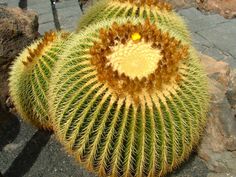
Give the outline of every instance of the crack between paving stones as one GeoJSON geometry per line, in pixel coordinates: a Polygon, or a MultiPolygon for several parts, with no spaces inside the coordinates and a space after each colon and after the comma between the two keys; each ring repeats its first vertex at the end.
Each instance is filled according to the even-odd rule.
{"type": "MultiPolygon", "coordinates": [[[[208,39],[204,36],[201,34],[197,32],[193,32],[198,35],[208,42],[211,46],[205,45],[206,44],[197,43],[200,44],[205,47],[209,49],[212,48],[217,50],[220,54],[224,55],[224,59],[227,59],[229,56],[233,58],[234,60],[235,58],[229,51],[225,51],[221,49],[218,47],[208,39]]],[[[208,49],[206,49],[201,52],[204,52],[208,49]]]]}
{"type": "Polygon", "coordinates": [[[54,26],[53,22],[54,23],[53,19],[52,21],[43,22],[38,25],[43,25],[48,23],[52,23],[52,26],[54,26]]]}
{"type": "Polygon", "coordinates": [[[218,23],[217,23],[210,27],[201,29],[197,31],[194,31],[198,33],[199,32],[205,31],[219,27],[217,26],[220,25],[227,23],[231,23],[231,21],[223,21],[218,23]]]}
{"type": "Polygon", "coordinates": [[[198,35],[205,40],[210,44],[212,44],[213,47],[216,47],[214,43],[213,43],[208,39],[197,31],[198,32],[193,32],[198,35]]]}

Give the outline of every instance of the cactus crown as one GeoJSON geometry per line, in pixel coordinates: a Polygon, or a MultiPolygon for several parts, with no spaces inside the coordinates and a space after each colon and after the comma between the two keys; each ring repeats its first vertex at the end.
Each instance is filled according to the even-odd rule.
{"type": "Polygon", "coordinates": [[[181,60],[185,59],[188,55],[188,45],[182,45],[180,41],[170,36],[168,32],[163,32],[147,20],[144,24],[138,23],[140,24],[134,25],[128,21],[127,23],[120,25],[114,22],[111,27],[108,29],[101,28],[99,34],[100,42],[96,42],[90,49],[91,60],[91,64],[96,67],[98,78],[101,82],[108,84],[116,94],[120,96],[129,94],[137,99],[139,94],[144,90],[150,92],[152,92],[157,89],[161,89],[163,85],[175,81],[179,81],[181,76],[178,71],[178,68],[181,60]]]}

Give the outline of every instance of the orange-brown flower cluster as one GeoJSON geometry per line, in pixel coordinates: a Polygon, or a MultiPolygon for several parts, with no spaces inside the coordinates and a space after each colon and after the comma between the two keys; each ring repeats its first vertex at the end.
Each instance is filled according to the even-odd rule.
{"type": "Polygon", "coordinates": [[[37,57],[41,56],[44,48],[50,43],[54,41],[56,38],[56,33],[54,32],[46,32],[41,42],[40,41],[36,48],[32,50],[33,49],[27,48],[29,53],[29,56],[28,56],[26,61],[22,61],[22,63],[26,66],[33,61],[34,58],[37,57]]]}
{"type": "Polygon", "coordinates": [[[186,58],[188,55],[188,46],[181,45],[181,42],[170,36],[168,32],[163,32],[159,29],[154,24],[150,24],[149,20],[146,20],[144,24],[140,24],[134,25],[129,22],[125,24],[121,25],[115,23],[108,29],[100,29],[100,33],[99,37],[101,41],[99,42],[95,42],[93,46],[90,50],[91,60],[91,64],[95,66],[97,71],[98,78],[101,82],[106,83],[114,90],[116,94],[120,95],[124,95],[129,94],[135,99],[142,90],[145,89],[149,92],[151,92],[156,89],[162,89],[163,84],[168,84],[173,78],[177,81],[181,80],[178,71],[179,65],[179,61],[186,58]],[[139,40],[134,42],[134,45],[138,45],[138,42],[142,40],[151,45],[153,48],[161,51],[161,58],[156,67],[155,71],[147,77],[143,77],[142,79],[137,79],[139,78],[132,79],[125,75],[125,73],[121,74],[116,70],[113,69],[111,65],[108,65],[108,57],[113,51],[113,47],[121,43],[125,45],[128,41],[132,40],[131,35],[138,32],[141,36],[139,40]]]}
{"type": "Polygon", "coordinates": [[[132,4],[134,4],[138,6],[138,7],[146,5],[151,6],[155,6],[162,10],[164,10],[171,11],[172,9],[172,8],[171,4],[158,0],[120,0],[118,1],[123,3],[128,1],[129,2],[132,4]]]}

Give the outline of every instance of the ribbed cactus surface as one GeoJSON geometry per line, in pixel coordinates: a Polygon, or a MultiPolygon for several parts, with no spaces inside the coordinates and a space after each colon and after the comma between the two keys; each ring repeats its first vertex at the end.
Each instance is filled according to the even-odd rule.
{"type": "Polygon", "coordinates": [[[79,20],[77,28],[77,31],[79,31],[88,25],[101,20],[110,18],[119,17],[135,17],[147,19],[148,18],[152,22],[157,22],[162,25],[172,30],[172,33],[177,34],[181,37],[181,40],[190,41],[190,35],[182,18],[173,11],[172,12],[172,7],[168,3],[162,2],[158,0],[99,0],[86,11],[86,12],[79,20]]]}
{"type": "Polygon", "coordinates": [[[160,23],[154,24],[148,20],[144,21],[143,18],[119,18],[103,20],[86,28],[74,37],[66,47],[61,60],[57,62],[55,70],[52,75],[49,92],[49,107],[55,133],[67,150],[73,154],[80,163],[89,170],[96,172],[99,176],[126,177],[134,176],[139,177],[147,176],[151,177],[162,176],[176,167],[189,156],[190,152],[197,144],[205,124],[208,99],[207,80],[194,49],[187,42],[181,42],[182,36],[172,34],[165,25],[160,23]]]}
{"type": "Polygon", "coordinates": [[[62,50],[62,46],[68,37],[68,33],[63,33],[47,32],[43,38],[35,42],[24,50],[15,60],[11,68],[10,76],[9,81],[10,94],[16,108],[20,116],[25,120],[32,123],[37,126],[41,128],[45,128],[49,129],[51,126],[49,123],[48,113],[48,109],[47,92],[49,85],[49,79],[51,75],[53,69],[54,63],[58,60],[58,56],[62,50]]]}

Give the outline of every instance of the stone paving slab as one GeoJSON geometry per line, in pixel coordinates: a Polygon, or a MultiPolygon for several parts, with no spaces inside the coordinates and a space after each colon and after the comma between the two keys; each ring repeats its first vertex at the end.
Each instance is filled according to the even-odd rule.
{"type": "Polygon", "coordinates": [[[192,34],[193,42],[194,46],[201,52],[205,54],[213,57],[218,60],[222,60],[229,63],[232,67],[236,67],[236,19],[226,19],[219,15],[218,14],[208,15],[203,14],[199,11],[194,8],[190,8],[188,9],[183,9],[178,12],[185,20],[192,34]]]}
{"type": "Polygon", "coordinates": [[[215,46],[223,51],[228,52],[232,52],[232,55],[236,56],[236,19],[234,19],[229,22],[221,23],[220,23],[216,26],[213,28],[205,30],[199,31],[199,35],[200,34],[205,37],[208,41],[211,41],[215,46]]]}
{"type": "MultiPolygon", "coordinates": [[[[78,177],[94,177],[94,175],[85,171],[75,163],[74,159],[65,153],[62,146],[56,141],[54,136],[49,133],[40,131],[25,123],[10,114],[8,121],[3,124],[8,131],[10,135],[7,134],[1,135],[2,127],[0,127],[0,137],[5,137],[7,142],[6,142],[0,140],[0,171],[5,174],[5,177],[78,177]]],[[[227,20],[218,15],[204,15],[194,8],[180,10],[179,13],[186,21],[192,33],[193,41],[194,46],[201,52],[209,55],[219,60],[223,60],[229,62],[232,66],[236,66],[236,19],[231,20],[227,20]]],[[[70,31],[75,30],[76,22],[81,15],[81,12],[77,0],[65,0],[56,4],[56,5],[60,22],[62,28],[70,31]]],[[[39,32],[42,33],[55,28],[54,26],[50,3],[50,0],[28,0],[28,8],[37,11],[39,15],[39,32]]],[[[196,155],[192,155],[192,157],[178,170],[168,177],[206,177],[208,173],[208,169],[205,165],[196,155]]],[[[18,5],[18,0],[8,0],[7,2],[9,7],[14,7],[18,5]]]]}

